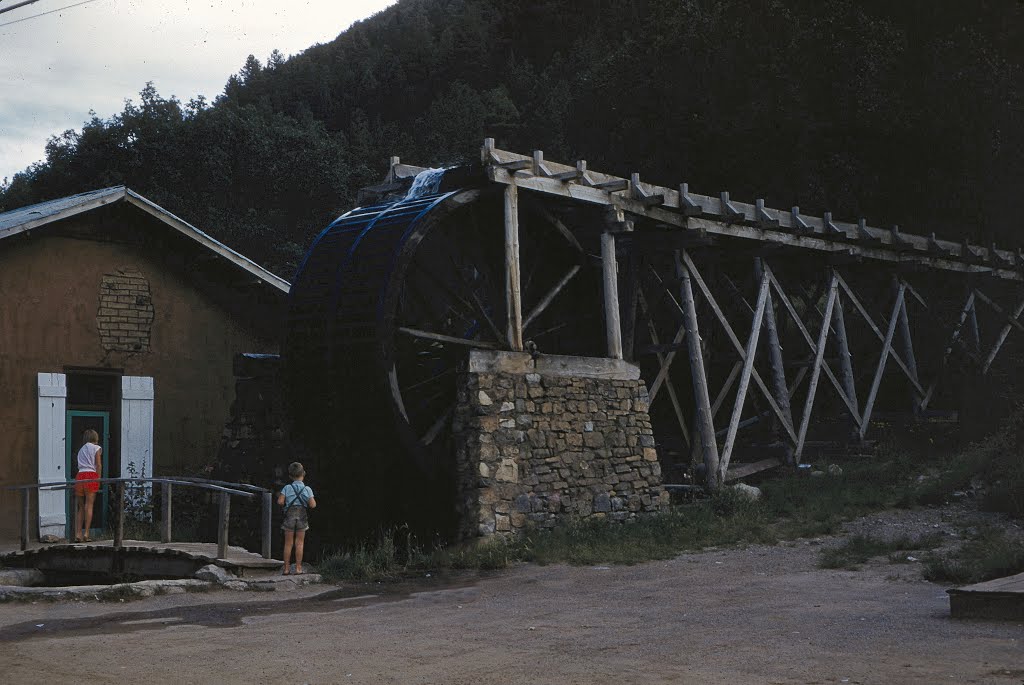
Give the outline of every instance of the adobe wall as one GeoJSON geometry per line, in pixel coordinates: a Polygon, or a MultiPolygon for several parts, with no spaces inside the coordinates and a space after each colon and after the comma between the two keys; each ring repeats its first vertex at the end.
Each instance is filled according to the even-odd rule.
{"type": "MultiPolygon", "coordinates": [[[[232,357],[238,351],[277,351],[278,342],[257,333],[250,322],[238,320],[211,299],[189,272],[168,265],[162,255],[137,246],[39,233],[25,238],[3,239],[0,251],[0,386],[5,394],[0,409],[5,444],[0,463],[0,486],[37,481],[37,372],[65,372],[66,367],[121,369],[123,374],[154,377],[154,467],[158,474],[198,469],[215,459],[233,395],[232,357]]],[[[17,494],[0,492],[0,539],[16,536],[20,513],[17,494]]]]}
{"type": "Polygon", "coordinates": [[[604,519],[623,522],[668,508],[668,494],[661,486],[661,474],[649,416],[647,390],[636,366],[617,360],[543,355],[534,361],[528,354],[474,350],[458,380],[458,401],[453,425],[458,486],[459,535],[466,538],[519,532],[530,526],[548,528],[565,519],[604,519]]]}

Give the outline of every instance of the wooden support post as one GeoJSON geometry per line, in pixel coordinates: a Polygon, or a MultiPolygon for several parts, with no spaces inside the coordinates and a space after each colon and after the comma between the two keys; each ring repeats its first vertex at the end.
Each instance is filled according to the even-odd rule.
{"type": "MultiPolygon", "coordinates": [[[[687,445],[692,447],[689,430],[687,426],[685,415],[670,378],[669,379],[664,384],[669,395],[682,434],[687,445]]],[[[650,314],[644,293],[638,282],[637,287],[638,303],[646,319],[652,344],[656,346],[660,344],[656,326],[650,314]]],[[[656,352],[656,358],[662,370],[672,363],[660,352],[656,352]]],[[[649,405],[653,403],[655,393],[649,390],[649,405]]]]}
{"type": "MultiPolygon", "coordinates": [[[[913,347],[907,307],[906,298],[904,298],[903,306],[900,311],[898,325],[901,354],[912,378],[920,383],[913,347]]],[[[912,408],[915,415],[919,414],[923,395],[915,390],[912,393],[912,408]]],[[[894,276],[892,289],[895,294],[901,281],[894,276]]]]}
{"type": "Polygon", "coordinates": [[[271,559],[272,509],[272,492],[264,492],[262,495],[262,540],[262,557],[265,559],[271,559]]]}
{"type": "MultiPolygon", "coordinates": [[[[922,411],[926,410],[937,386],[941,379],[956,341],[960,336],[962,329],[970,314],[974,314],[975,292],[970,289],[967,300],[953,329],[942,356],[939,367],[927,389],[920,406],[922,411]]],[[[973,352],[977,353],[976,347],[973,352]]]]}
{"type": "Polygon", "coordinates": [[[675,255],[676,269],[681,281],[680,286],[686,336],[696,408],[695,424],[695,432],[700,441],[703,461],[706,471],[706,485],[711,491],[719,488],[719,457],[711,411],[706,374],[703,358],[695,303],[690,278],[690,270],[683,264],[678,250],[675,255]]]}
{"type": "Polygon", "coordinates": [[[967,322],[970,348],[975,354],[980,356],[981,346],[980,330],[977,318],[976,308],[973,303],[973,289],[971,292],[971,306],[967,313],[967,322]]]}
{"type": "Polygon", "coordinates": [[[623,313],[623,357],[631,362],[636,360],[635,347],[639,302],[639,276],[640,264],[635,244],[630,243],[627,257],[626,276],[626,290],[625,305],[623,313]]]}
{"type": "Polygon", "coordinates": [[[720,458],[718,479],[720,484],[724,482],[739,425],[753,367],[762,323],[764,316],[769,290],[769,280],[766,274],[762,274],[757,302],[752,322],[750,335],[746,347],[744,360],[733,409],[720,458]]]}
{"type": "Polygon", "coordinates": [[[30,530],[30,499],[31,491],[28,487],[21,490],[21,525],[20,548],[23,551],[27,550],[29,542],[30,530]]]}
{"type": "Polygon", "coordinates": [[[829,294],[815,351],[815,357],[812,369],[810,382],[798,434],[798,440],[794,457],[797,463],[800,463],[812,411],[826,346],[828,334],[831,326],[832,313],[838,292],[838,284],[834,273],[830,281],[829,294]]]}
{"type": "Polygon", "coordinates": [[[615,250],[615,237],[609,232],[604,232],[601,238],[604,302],[608,356],[614,359],[623,359],[618,291],[617,264],[615,250]]]}
{"type": "Polygon", "coordinates": [[[221,492],[219,498],[217,559],[226,559],[228,551],[229,516],[230,514],[230,494],[227,492],[221,492]]]}
{"type": "MultiPolygon", "coordinates": [[[[782,412],[792,425],[792,415],[787,382],[785,376],[784,362],[774,307],[773,297],[769,291],[764,317],[764,322],[771,375],[771,384],[774,397],[782,412]]],[[[762,258],[755,258],[755,276],[760,280],[764,278],[764,267],[762,258]]],[[[785,455],[787,463],[793,464],[793,454],[792,447],[786,442],[785,455]]],[[[783,434],[779,431],[779,436],[785,442],[783,434]]]]}
{"type": "Polygon", "coordinates": [[[504,194],[506,286],[507,338],[512,351],[523,351],[521,287],[520,280],[519,218],[517,186],[513,183],[506,186],[504,194]]]}
{"type": "Polygon", "coordinates": [[[116,483],[117,511],[117,517],[113,545],[114,549],[119,549],[123,548],[124,532],[125,504],[125,483],[123,481],[116,483]]]}
{"type": "MultiPolygon", "coordinates": [[[[1014,324],[1021,326],[1018,320],[1022,312],[1024,312],[1024,299],[1014,309],[1011,317],[1008,317],[1007,323],[1003,326],[983,364],[981,371],[981,375],[986,375],[990,367],[1005,341],[1005,340],[1014,324]]],[[[995,307],[998,313],[1006,314],[1001,308],[995,307]]],[[[995,304],[990,301],[990,305],[995,304]]]]}
{"type": "Polygon", "coordinates": [[[894,334],[898,322],[899,312],[904,303],[905,286],[901,283],[898,288],[896,300],[890,319],[887,331],[883,343],[880,359],[862,415],[859,431],[859,436],[862,440],[868,428],[873,407],[889,355],[894,334]]]}
{"type": "Polygon", "coordinates": [[[161,542],[166,544],[172,542],[172,484],[168,482],[161,483],[161,501],[162,509],[160,522],[161,538],[161,542]]]}
{"type": "Polygon", "coordinates": [[[839,361],[839,379],[844,392],[852,406],[858,406],[854,373],[852,366],[852,359],[849,349],[849,344],[841,298],[837,294],[837,300],[833,312],[833,323],[835,330],[839,361]]]}

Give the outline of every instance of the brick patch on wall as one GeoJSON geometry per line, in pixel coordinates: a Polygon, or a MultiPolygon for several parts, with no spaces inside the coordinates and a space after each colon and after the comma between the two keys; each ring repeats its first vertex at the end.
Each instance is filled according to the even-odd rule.
{"type": "Polygon", "coordinates": [[[113,273],[104,274],[100,287],[99,306],[96,319],[102,347],[107,351],[148,352],[150,348],[151,330],[154,319],[154,310],[149,282],[141,272],[132,267],[124,267],[113,273]]]}
{"type": "Polygon", "coordinates": [[[613,360],[545,356],[535,361],[525,354],[472,351],[468,368],[458,376],[458,403],[453,423],[458,487],[459,532],[462,537],[515,533],[529,526],[548,528],[565,519],[604,519],[623,522],[668,508],[668,496],[661,484],[661,474],[648,411],[648,393],[636,367],[613,360]]]}

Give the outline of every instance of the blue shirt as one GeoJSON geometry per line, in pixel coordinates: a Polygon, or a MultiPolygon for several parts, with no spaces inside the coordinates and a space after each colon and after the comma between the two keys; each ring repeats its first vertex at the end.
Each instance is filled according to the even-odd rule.
{"type": "Polygon", "coordinates": [[[297,505],[307,507],[308,501],[314,497],[313,491],[301,481],[296,480],[283,488],[281,492],[285,498],[284,509],[286,510],[292,506],[297,505]]]}

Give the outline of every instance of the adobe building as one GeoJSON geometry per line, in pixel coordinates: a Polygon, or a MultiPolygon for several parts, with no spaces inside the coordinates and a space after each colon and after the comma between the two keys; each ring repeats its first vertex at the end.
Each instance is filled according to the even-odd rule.
{"type": "MultiPolygon", "coordinates": [[[[0,459],[0,539],[16,538],[20,513],[19,495],[4,486],[74,479],[73,461],[86,428],[96,428],[105,450],[104,477],[195,473],[215,459],[234,394],[232,358],[238,352],[276,353],[289,283],[122,185],[50,201],[0,214],[0,389],[0,423],[6,440],[0,459]]],[[[43,491],[30,507],[37,534],[64,537],[68,508],[64,491],[43,491]]]]}

